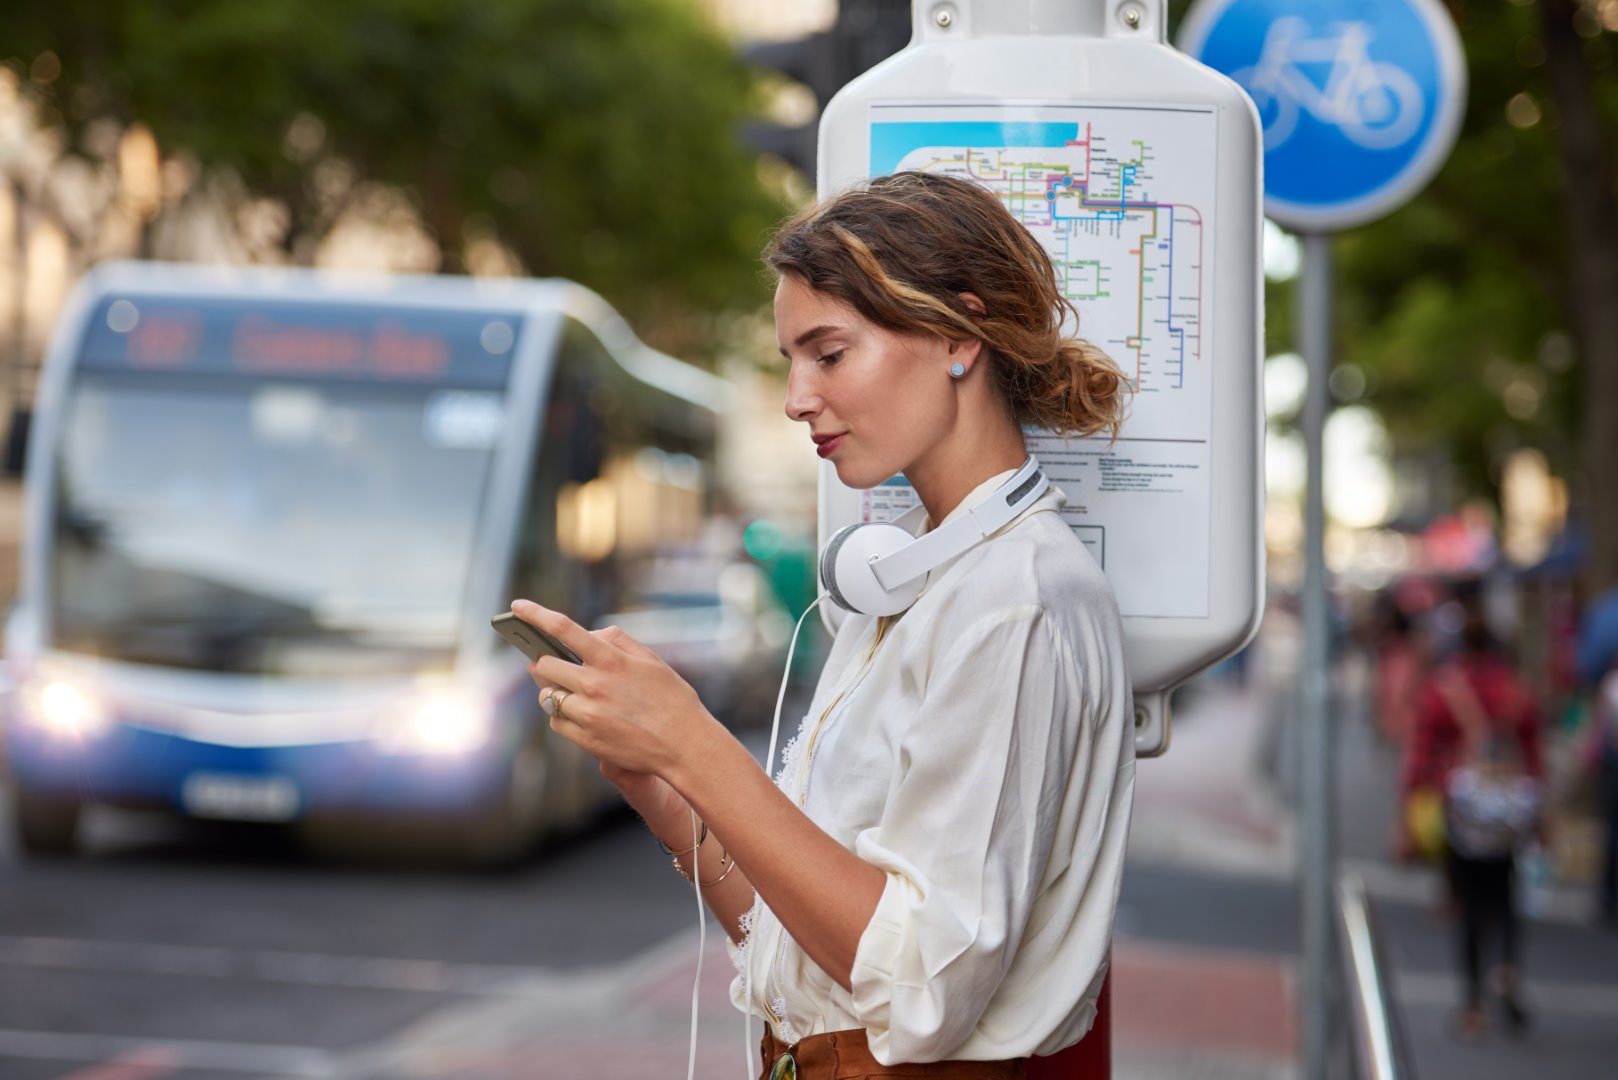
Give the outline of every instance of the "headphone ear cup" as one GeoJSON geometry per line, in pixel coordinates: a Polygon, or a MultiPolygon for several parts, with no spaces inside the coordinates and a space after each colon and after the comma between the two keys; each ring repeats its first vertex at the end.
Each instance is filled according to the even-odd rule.
{"type": "Polygon", "coordinates": [[[897,615],[915,602],[925,584],[926,575],[922,575],[891,591],[883,588],[870,565],[875,560],[899,550],[916,539],[902,527],[886,522],[865,522],[845,526],[832,536],[821,555],[820,574],[822,583],[836,604],[854,613],[878,616],[897,615]]]}

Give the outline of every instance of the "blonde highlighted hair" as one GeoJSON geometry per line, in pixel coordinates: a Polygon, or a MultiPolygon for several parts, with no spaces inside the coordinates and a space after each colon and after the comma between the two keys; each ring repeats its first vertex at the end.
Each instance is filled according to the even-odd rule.
{"type": "Polygon", "coordinates": [[[1078,312],[1060,290],[1049,255],[990,190],[969,180],[939,174],[903,172],[880,178],[818,204],[788,222],[773,237],[765,253],[766,263],[779,275],[795,275],[815,289],[843,300],[868,320],[896,333],[941,335],[954,341],[972,337],[983,343],[993,376],[1018,422],[1069,435],[1118,434],[1129,388],[1121,372],[1100,348],[1062,331],[1066,316],[1078,327],[1078,312]],[[962,293],[977,296],[984,310],[976,313],[962,298],[962,293]]]}

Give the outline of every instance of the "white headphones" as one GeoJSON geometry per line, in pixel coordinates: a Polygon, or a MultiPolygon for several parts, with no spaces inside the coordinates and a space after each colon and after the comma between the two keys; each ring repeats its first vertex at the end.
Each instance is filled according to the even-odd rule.
{"type": "Polygon", "coordinates": [[[995,533],[1035,501],[1049,486],[1049,481],[1031,454],[1025,463],[993,493],[950,522],[918,538],[913,534],[927,512],[920,504],[891,522],[860,522],[843,527],[831,537],[820,557],[820,579],[835,604],[857,614],[884,616],[900,614],[915,602],[924,587],[927,573],[995,533]]]}

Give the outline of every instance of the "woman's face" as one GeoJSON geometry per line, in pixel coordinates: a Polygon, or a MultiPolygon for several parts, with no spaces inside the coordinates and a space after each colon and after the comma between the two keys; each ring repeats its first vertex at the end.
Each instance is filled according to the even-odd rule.
{"type": "Polygon", "coordinates": [[[900,335],[868,321],[846,302],[816,290],[795,275],[783,275],[776,290],[774,309],[779,348],[790,364],[785,409],[788,418],[807,424],[819,454],[832,462],[842,483],[854,489],[870,488],[911,467],[944,439],[954,420],[956,401],[948,372],[951,356],[948,342],[940,335],[900,335]]]}

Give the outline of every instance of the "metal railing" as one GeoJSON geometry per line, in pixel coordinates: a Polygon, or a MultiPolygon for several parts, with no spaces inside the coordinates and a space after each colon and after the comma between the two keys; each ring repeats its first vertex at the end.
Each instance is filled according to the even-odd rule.
{"type": "Polygon", "coordinates": [[[1398,1007],[1393,998],[1389,970],[1364,882],[1355,874],[1340,874],[1336,889],[1344,980],[1353,1039],[1356,1069],[1355,1076],[1361,1080],[1414,1080],[1416,1075],[1398,1007]]]}

